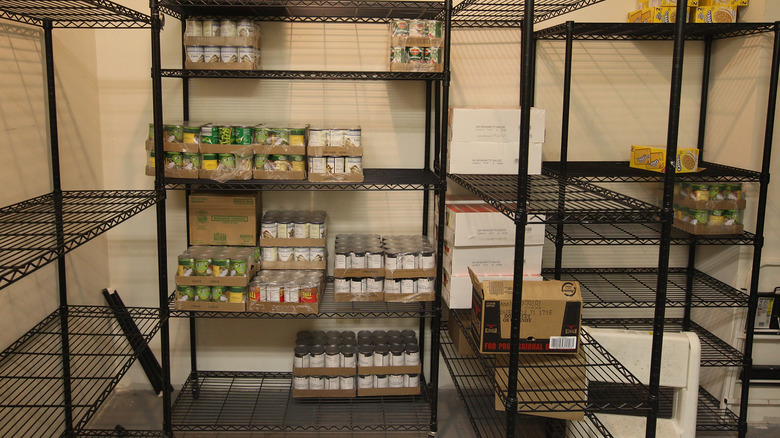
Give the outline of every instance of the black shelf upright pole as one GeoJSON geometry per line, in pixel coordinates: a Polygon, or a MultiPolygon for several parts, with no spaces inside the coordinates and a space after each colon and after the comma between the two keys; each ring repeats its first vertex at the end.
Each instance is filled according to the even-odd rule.
{"type": "Polygon", "coordinates": [[[444,77],[441,83],[441,96],[436,95],[436,102],[434,127],[441,130],[434,133],[435,141],[439,154],[439,184],[435,191],[436,199],[438,203],[438,221],[436,229],[437,237],[436,271],[434,314],[431,320],[430,370],[429,393],[431,408],[431,417],[430,432],[434,435],[438,429],[438,399],[440,340],[440,331],[442,310],[443,262],[444,238],[444,216],[446,200],[447,180],[446,176],[448,124],[445,118],[448,112],[450,83],[451,27],[452,0],[444,0],[445,11],[444,22],[445,30],[444,34],[443,67],[444,77]],[[442,98],[439,106],[438,97],[442,98]]]}
{"type": "Polygon", "coordinates": [[[62,194],[59,149],[56,98],[56,86],[54,69],[53,48],[52,22],[47,20],[43,22],[46,68],[47,90],[47,101],[50,147],[50,155],[52,171],[52,187],[58,252],[57,265],[58,288],[59,296],[62,363],[64,421],[64,436],[72,436],[73,430],[72,395],[71,380],[68,313],[67,282],[66,273],[62,194]]]}
{"type": "Polygon", "coordinates": [[[673,194],[676,166],[676,157],[678,142],[682,81],[685,39],[685,25],[687,14],[687,2],[679,2],[677,6],[677,22],[675,26],[674,46],[672,63],[671,86],[669,110],[665,169],[663,181],[663,201],[661,211],[661,227],[655,309],[654,314],[648,400],[650,408],[646,425],[646,438],[656,437],[656,422],[659,411],[660,369],[661,370],[665,312],[668,278],[669,259],[671,246],[671,236],[673,217],[673,194]]]}
{"type": "MultiPolygon", "coordinates": [[[[426,100],[425,104],[426,108],[424,141],[425,145],[424,154],[424,169],[431,169],[430,159],[431,161],[431,142],[432,138],[431,134],[432,122],[432,96],[433,80],[425,80],[425,92],[426,100]]],[[[429,222],[430,198],[431,194],[429,190],[425,190],[423,193],[422,230],[422,234],[427,236],[429,231],[429,222]]]]}
{"type": "Polygon", "coordinates": [[[749,395],[750,377],[753,365],[752,353],[753,349],[754,326],[758,299],[759,275],[764,238],[765,217],[767,208],[768,187],[770,180],[771,155],[773,142],[777,100],[778,94],[778,78],[780,74],[780,22],[775,22],[772,62],[769,90],[761,174],[753,257],[746,329],[746,339],[744,348],[738,432],[740,438],[746,437],[747,431],[747,415],[749,395]]]}
{"type": "MultiPolygon", "coordinates": [[[[569,139],[570,108],[572,71],[574,21],[566,21],[566,37],[564,71],[564,82],[562,112],[561,144],[560,157],[560,170],[563,176],[567,176],[568,147],[569,139]]],[[[560,281],[562,272],[562,266],[564,239],[564,224],[560,223],[556,225],[555,252],[555,279],[560,281]]],[[[564,183],[560,183],[559,192],[558,213],[562,215],[565,205],[565,193],[566,187],[564,183]]]]}
{"type": "Polygon", "coordinates": [[[515,238],[513,291],[511,312],[510,349],[506,404],[507,426],[506,437],[514,438],[517,418],[517,378],[519,362],[519,332],[521,313],[523,285],[523,266],[525,243],[525,230],[528,220],[527,202],[528,198],[528,160],[531,106],[533,97],[534,39],[533,19],[534,15],[534,0],[526,0],[524,4],[523,19],[521,26],[521,51],[520,92],[521,114],[519,152],[518,175],[516,191],[517,207],[515,218],[516,237],[515,238]]]}
{"type": "Polygon", "coordinates": [[[170,369],[171,371],[168,296],[167,255],[166,200],[163,160],[163,126],[162,86],[161,67],[161,47],[160,36],[162,24],[162,18],[157,0],[150,0],[151,15],[152,87],[153,101],[154,145],[156,159],[155,164],[155,190],[160,201],[156,204],[159,299],[161,325],[160,333],[161,339],[161,362],[163,381],[163,433],[172,436],[171,386],[170,369]]]}

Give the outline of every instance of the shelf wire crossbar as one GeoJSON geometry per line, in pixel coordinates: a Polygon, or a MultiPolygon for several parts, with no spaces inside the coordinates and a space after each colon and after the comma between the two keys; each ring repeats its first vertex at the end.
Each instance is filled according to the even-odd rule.
{"type": "MultiPolygon", "coordinates": [[[[506,419],[505,411],[495,410],[495,395],[491,376],[477,356],[471,355],[462,355],[458,353],[449,334],[447,322],[444,322],[440,333],[441,338],[442,356],[461,400],[464,405],[471,424],[478,438],[505,437],[506,419]]],[[[595,436],[609,438],[613,436],[592,412],[585,412],[585,421],[570,422],[566,423],[559,421],[544,421],[540,428],[540,418],[522,415],[517,423],[516,437],[537,436],[537,432],[551,438],[589,438],[595,436]]]]}
{"type": "Polygon", "coordinates": [[[161,71],[162,77],[175,78],[239,78],[264,79],[311,80],[343,80],[362,81],[366,80],[383,81],[411,81],[440,80],[444,79],[444,74],[435,72],[400,72],[378,71],[309,71],[287,70],[202,70],[180,69],[165,69],[161,71]]]}
{"type": "MultiPolygon", "coordinates": [[[[524,18],[523,8],[525,0],[464,0],[453,8],[453,27],[475,28],[496,27],[520,27],[524,18]]],[[[548,20],[603,1],[604,0],[534,0],[533,22],[538,23],[548,20]]]]}
{"type": "Polygon", "coordinates": [[[412,318],[433,317],[436,313],[432,302],[414,302],[408,303],[375,301],[335,302],[333,292],[333,283],[327,282],[319,307],[319,312],[315,314],[287,313],[238,312],[200,311],[184,311],[175,309],[175,293],[169,297],[170,317],[223,318],[274,319],[313,319],[334,318],[350,319],[373,318],[412,318]]]}
{"type": "Polygon", "coordinates": [[[228,372],[198,371],[191,374],[179,394],[173,406],[173,430],[178,431],[283,431],[314,432],[361,431],[365,432],[384,431],[428,431],[430,426],[430,402],[425,390],[415,396],[397,396],[338,398],[293,398],[291,388],[292,373],[288,372],[228,372]]]}
{"type": "Polygon", "coordinates": [[[108,0],[0,0],[0,18],[42,27],[45,22],[51,22],[53,28],[84,28],[95,29],[102,28],[113,29],[126,28],[151,28],[151,17],[108,0]]]}
{"type": "Polygon", "coordinates": [[[738,431],[738,427],[739,417],[727,408],[722,407],[718,399],[713,396],[702,387],[700,387],[699,391],[697,415],[697,432],[719,432],[738,431]]]}
{"type": "MultiPolygon", "coordinates": [[[[563,268],[561,280],[580,282],[584,308],[654,308],[658,268],[563,268]]],[[[693,273],[692,307],[708,308],[747,307],[748,296],[740,291],[698,270],[693,273]]],[[[685,308],[687,272],[686,268],[669,268],[666,307],[677,308],[685,308]]],[[[551,279],[555,277],[554,269],[543,269],[543,277],[551,279]]]]}
{"type": "MultiPolygon", "coordinates": [[[[660,241],[660,224],[647,223],[649,224],[568,224],[563,228],[564,245],[658,245],[660,241]]],[[[755,234],[745,231],[740,234],[730,235],[694,235],[673,227],[671,237],[671,243],[677,245],[752,245],[755,240],[755,234]]],[[[548,224],[546,228],[546,238],[553,242],[557,239],[557,224],[548,224]]]]}
{"type": "Polygon", "coordinates": [[[59,435],[64,427],[64,405],[62,381],[62,346],[61,319],[67,319],[71,386],[72,390],[71,406],[76,430],[83,429],[136,359],[136,348],[149,342],[161,327],[160,310],[155,308],[128,308],[127,312],[139,328],[139,334],[127,337],[117,321],[111,308],[100,306],[63,306],[48,316],[0,354],[0,436],[31,437],[59,435]]]}
{"type": "Polygon", "coordinates": [[[26,276],[157,203],[159,198],[154,191],[137,191],[62,191],[61,199],[55,192],[12,205],[0,209],[0,274],[0,289],[26,276]],[[62,207],[61,222],[57,212],[57,205],[60,199],[62,207]],[[61,226],[62,235],[58,236],[58,230],[61,226]]]}
{"type": "MultiPolygon", "coordinates": [[[[672,23],[618,23],[574,22],[572,35],[575,40],[610,40],[614,41],[627,40],[655,40],[670,41],[674,39],[676,26],[672,23]]],[[[685,25],[685,32],[684,36],[686,40],[703,40],[709,38],[720,39],[763,34],[773,32],[775,23],[690,23],[685,25]]],[[[534,32],[536,38],[544,40],[565,40],[567,33],[567,25],[564,23],[534,32]]]]}

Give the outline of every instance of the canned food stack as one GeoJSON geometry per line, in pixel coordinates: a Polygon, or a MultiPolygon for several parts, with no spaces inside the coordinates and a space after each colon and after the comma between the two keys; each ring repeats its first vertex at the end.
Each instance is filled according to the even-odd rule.
{"type": "Polygon", "coordinates": [[[676,184],[675,188],[674,211],[675,217],[674,226],[695,235],[710,235],[741,234],[743,230],[743,221],[746,204],[742,183],[696,183],[684,182],[676,184]]]}
{"type": "MultiPolygon", "coordinates": [[[[164,170],[165,176],[175,178],[198,178],[198,174],[201,167],[201,158],[199,148],[200,134],[199,136],[200,126],[186,123],[165,123],[163,127],[164,151],[164,170]]],[[[154,176],[155,162],[154,139],[154,125],[150,122],[147,141],[145,143],[147,162],[145,171],[146,175],[154,176]]]]}
{"type": "Polygon", "coordinates": [[[247,311],[252,312],[298,314],[314,314],[318,312],[318,303],[323,289],[324,275],[322,271],[316,270],[261,270],[248,284],[249,296],[247,311]]]}
{"type": "Polygon", "coordinates": [[[261,222],[261,235],[260,239],[261,253],[261,264],[263,269],[326,269],[326,261],[327,214],[323,211],[269,210],[263,216],[261,222]]]}
{"type": "MultiPolygon", "coordinates": [[[[689,23],[737,23],[738,7],[748,5],[749,0],[687,0],[689,23]]],[[[676,23],[677,0],[637,0],[637,10],[629,12],[627,22],[632,23],[676,23]]]]}
{"type": "Polygon", "coordinates": [[[254,162],[253,169],[254,179],[260,179],[306,180],[306,141],[308,125],[296,125],[292,127],[279,127],[292,125],[275,123],[277,124],[261,124],[254,127],[253,134],[254,162]]]}
{"type": "Polygon", "coordinates": [[[413,302],[418,301],[432,301],[434,297],[434,288],[436,272],[436,263],[435,252],[431,243],[426,236],[418,235],[406,235],[402,236],[384,236],[383,241],[385,277],[385,301],[413,302]]]}
{"type": "Polygon", "coordinates": [[[177,310],[199,310],[244,311],[245,306],[248,282],[255,270],[255,266],[260,248],[251,247],[192,246],[179,255],[175,280],[177,287],[176,304],[177,310]]]}
{"type": "Polygon", "coordinates": [[[304,331],[298,332],[294,350],[293,377],[293,397],[356,397],[357,344],[356,335],[353,331],[340,331],[304,331]]]}
{"type": "Polygon", "coordinates": [[[309,180],[319,182],[339,181],[344,182],[363,182],[363,160],[362,131],[360,126],[348,128],[310,128],[307,146],[307,152],[309,160],[309,180]]]}
{"type": "Polygon", "coordinates": [[[338,234],[335,239],[334,266],[334,301],[384,301],[384,253],[381,236],[377,234],[338,234]]]}
{"type": "Polygon", "coordinates": [[[377,330],[373,332],[359,331],[357,339],[358,348],[357,369],[357,396],[413,395],[420,393],[420,374],[421,370],[420,355],[420,346],[414,331],[410,330],[399,331],[394,329],[389,331],[377,330]]]}
{"type": "Polygon", "coordinates": [[[190,69],[225,70],[252,70],[260,68],[260,28],[254,20],[249,18],[225,18],[221,19],[199,18],[188,18],[186,22],[185,34],[183,40],[186,55],[185,68],[190,69]]]}
{"type": "Polygon", "coordinates": [[[408,20],[396,19],[390,25],[390,71],[442,72],[443,41],[442,32],[443,22],[436,20],[408,20]]]}

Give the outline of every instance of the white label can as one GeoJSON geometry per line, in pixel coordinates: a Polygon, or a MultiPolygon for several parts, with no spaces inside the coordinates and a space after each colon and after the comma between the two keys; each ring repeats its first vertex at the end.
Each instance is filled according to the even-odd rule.
{"type": "Polygon", "coordinates": [[[384,279],[382,278],[368,278],[367,281],[367,286],[366,288],[368,292],[381,292],[383,291],[384,283],[384,279]]]}
{"type": "Polygon", "coordinates": [[[332,376],[327,378],[327,389],[332,390],[339,390],[340,388],[340,377],[338,376],[332,376]]]}
{"type": "Polygon", "coordinates": [[[375,352],[374,355],[374,361],[373,365],[379,367],[383,367],[390,366],[390,354],[388,353],[383,353],[385,354],[375,352]]]}
{"type": "Polygon", "coordinates": [[[400,293],[405,294],[415,293],[415,289],[414,287],[415,283],[415,279],[401,279],[400,286],[400,293]]]}
{"type": "Polygon", "coordinates": [[[374,386],[374,376],[372,375],[361,375],[359,376],[358,377],[358,387],[362,389],[366,389],[373,388],[374,386]]]}
{"type": "Polygon", "coordinates": [[[297,303],[300,301],[299,296],[300,286],[295,283],[286,283],[284,286],[284,302],[288,302],[297,303]]]}
{"type": "Polygon", "coordinates": [[[237,24],[235,20],[225,19],[220,20],[220,32],[219,36],[224,37],[237,37],[237,24]]]}
{"type": "Polygon", "coordinates": [[[243,46],[238,48],[238,54],[239,62],[242,62],[254,64],[256,59],[255,48],[250,46],[243,46]]]}
{"type": "Polygon", "coordinates": [[[400,293],[400,280],[396,279],[385,279],[384,292],[387,293],[400,293]]]}
{"type": "Polygon", "coordinates": [[[297,368],[308,368],[309,366],[309,355],[306,355],[301,357],[297,356],[294,359],[294,367],[297,368]]]}
{"type": "Polygon", "coordinates": [[[341,174],[345,173],[345,158],[343,157],[334,157],[334,173],[337,174],[341,174]]]}
{"type": "Polygon", "coordinates": [[[334,354],[330,355],[326,354],[325,357],[325,367],[332,368],[338,368],[340,365],[340,354],[334,354]]]}
{"type": "Polygon", "coordinates": [[[350,389],[354,389],[354,377],[350,376],[341,376],[340,379],[340,389],[344,389],[348,390],[350,389]]]}
{"type": "Polygon", "coordinates": [[[220,35],[220,26],[219,21],[210,19],[202,20],[202,36],[207,37],[216,37],[220,35]]]}
{"type": "Polygon", "coordinates": [[[342,147],[346,144],[344,142],[345,138],[346,129],[331,129],[329,132],[328,145],[334,147],[342,147]]]}
{"type": "Polygon", "coordinates": [[[294,376],[293,379],[293,385],[294,389],[299,390],[308,390],[309,388],[309,378],[305,376],[294,376]]]}
{"type": "Polygon", "coordinates": [[[352,269],[366,269],[366,253],[361,251],[357,252],[353,250],[350,254],[350,265],[352,269]]]}
{"type": "Polygon", "coordinates": [[[350,259],[350,257],[348,253],[341,253],[337,252],[335,255],[334,266],[335,269],[348,269],[348,262],[350,259]]]}
{"type": "Polygon", "coordinates": [[[337,293],[346,293],[350,292],[350,282],[348,279],[344,278],[335,278],[334,281],[334,292],[337,293]]]}
{"type": "Polygon", "coordinates": [[[185,36],[190,37],[199,37],[203,36],[203,25],[202,21],[197,19],[190,18],[186,20],[185,36]]]}
{"type": "Polygon", "coordinates": [[[279,261],[286,262],[293,262],[294,252],[292,247],[278,247],[278,257],[279,261]]]}
{"type": "Polygon", "coordinates": [[[255,35],[255,26],[253,21],[248,19],[242,19],[238,21],[236,28],[237,30],[237,36],[242,37],[247,37],[255,35]]]}
{"type": "Polygon", "coordinates": [[[219,63],[221,58],[221,52],[220,47],[216,46],[203,46],[204,59],[205,63],[219,63]]]}
{"type": "Polygon", "coordinates": [[[377,375],[376,378],[375,385],[376,383],[376,388],[388,388],[389,384],[389,380],[387,375],[377,375]]]}
{"type": "Polygon", "coordinates": [[[263,247],[262,250],[262,260],[265,262],[274,262],[278,260],[278,254],[277,247],[263,247]]]}
{"type": "MultiPolygon", "coordinates": [[[[343,363],[343,367],[349,368],[353,368],[357,365],[356,364],[355,354],[351,354],[353,355],[347,356],[342,355],[343,363]]],[[[347,389],[349,388],[345,388],[343,389],[347,389]]]]}
{"type": "Polygon", "coordinates": [[[294,238],[304,239],[309,237],[309,222],[296,222],[294,225],[294,238]]]}
{"type": "Polygon", "coordinates": [[[313,376],[309,377],[309,389],[314,390],[323,390],[324,388],[324,378],[321,376],[313,376]]]}
{"type": "Polygon", "coordinates": [[[413,254],[402,254],[398,256],[400,256],[402,260],[401,265],[401,269],[416,269],[416,258],[415,254],[411,253],[413,254]]]}
{"type": "Polygon", "coordinates": [[[187,60],[191,62],[204,62],[204,48],[201,46],[186,46],[186,52],[187,60]]]}
{"type": "Polygon", "coordinates": [[[372,269],[381,269],[383,264],[383,255],[380,251],[379,253],[367,253],[366,256],[367,261],[366,262],[367,268],[372,269]]]}
{"type": "Polygon", "coordinates": [[[434,286],[433,287],[434,279],[430,278],[418,278],[417,281],[417,292],[422,293],[429,293],[433,292],[434,286]]]}
{"type": "Polygon", "coordinates": [[[269,283],[267,286],[267,294],[269,302],[281,302],[281,286],[277,283],[269,283]]]}
{"type": "Polygon", "coordinates": [[[220,49],[220,59],[222,63],[238,63],[238,48],[230,46],[222,46],[220,49]]]}
{"type": "Polygon", "coordinates": [[[317,261],[323,261],[325,258],[325,249],[320,247],[313,247],[311,248],[310,249],[310,261],[314,262],[317,261]]]}
{"type": "Polygon", "coordinates": [[[277,222],[263,221],[261,224],[261,237],[266,238],[274,238],[278,237],[278,226],[277,222]]]}
{"type": "Polygon", "coordinates": [[[309,135],[308,146],[327,146],[328,138],[328,131],[330,131],[326,129],[314,128],[309,128],[309,135]]]}
{"type": "Polygon", "coordinates": [[[404,380],[404,375],[400,374],[393,374],[389,376],[389,387],[392,388],[399,388],[404,387],[405,379],[404,380]]]}
{"type": "Polygon", "coordinates": [[[394,270],[398,269],[397,260],[397,255],[395,254],[387,254],[386,253],[384,262],[385,264],[385,269],[388,270],[394,271],[394,270]]]}
{"type": "Polygon", "coordinates": [[[294,260],[300,262],[307,262],[311,261],[310,256],[310,249],[307,247],[294,247],[294,260]]]}
{"type": "Polygon", "coordinates": [[[309,157],[310,161],[310,165],[309,167],[310,173],[322,174],[326,173],[326,157],[309,157]]]}
{"type": "Polygon", "coordinates": [[[419,375],[417,374],[409,374],[411,375],[407,375],[408,377],[408,381],[405,377],[405,386],[409,388],[419,387],[419,375]]]}
{"type": "Polygon", "coordinates": [[[345,173],[362,173],[362,157],[345,157],[345,173]]]}
{"type": "Polygon", "coordinates": [[[409,366],[416,366],[420,365],[420,358],[419,351],[414,352],[412,351],[405,351],[403,356],[404,360],[404,365],[409,366]]]}
{"type": "Polygon", "coordinates": [[[346,147],[361,147],[361,128],[352,128],[345,131],[344,138],[344,143],[346,147]]]}
{"type": "Polygon", "coordinates": [[[350,292],[355,293],[359,293],[364,291],[362,281],[362,279],[358,278],[352,278],[350,284],[350,292]]]}

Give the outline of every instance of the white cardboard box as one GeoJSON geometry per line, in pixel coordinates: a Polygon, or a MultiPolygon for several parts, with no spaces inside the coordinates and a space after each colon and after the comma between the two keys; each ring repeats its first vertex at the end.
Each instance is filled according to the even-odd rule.
{"type": "MultiPolygon", "coordinates": [[[[445,241],[451,242],[458,247],[465,246],[470,247],[475,246],[514,245],[516,228],[514,222],[491,206],[485,203],[478,204],[448,204],[445,214],[445,230],[444,235],[445,241]]],[[[545,237],[545,224],[527,224],[525,230],[525,245],[543,245],[545,237]]],[[[529,216],[529,222],[536,220],[544,220],[543,216],[529,216]]]]}
{"type": "MultiPolygon", "coordinates": [[[[472,305],[472,283],[469,276],[451,276],[445,269],[443,272],[443,284],[442,295],[449,309],[470,309],[472,305]]],[[[513,275],[502,275],[500,276],[480,276],[480,280],[513,281],[513,275]]],[[[539,276],[524,276],[522,281],[543,281],[543,277],[539,276]]]]}
{"type": "MultiPolygon", "coordinates": [[[[520,137],[520,129],[521,111],[520,107],[491,108],[469,107],[450,107],[449,120],[450,127],[448,140],[460,142],[483,142],[514,143],[517,147],[520,137]]],[[[540,143],[545,142],[545,109],[531,108],[530,141],[540,143]]]]}
{"type": "MultiPolygon", "coordinates": [[[[454,276],[468,275],[468,268],[471,268],[478,276],[489,275],[512,275],[514,271],[514,246],[455,247],[445,240],[443,260],[444,269],[454,276]]],[[[525,246],[525,261],[523,265],[523,275],[541,275],[543,245],[525,246]]]]}
{"type": "MultiPolygon", "coordinates": [[[[519,165],[519,144],[515,142],[474,142],[452,141],[448,143],[448,172],[455,174],[517,174],[519,165]]],[[[541,175],[542,161],[542,143],[534,142],[529,145],[529,156],[528,175],[541,175]]]]}

